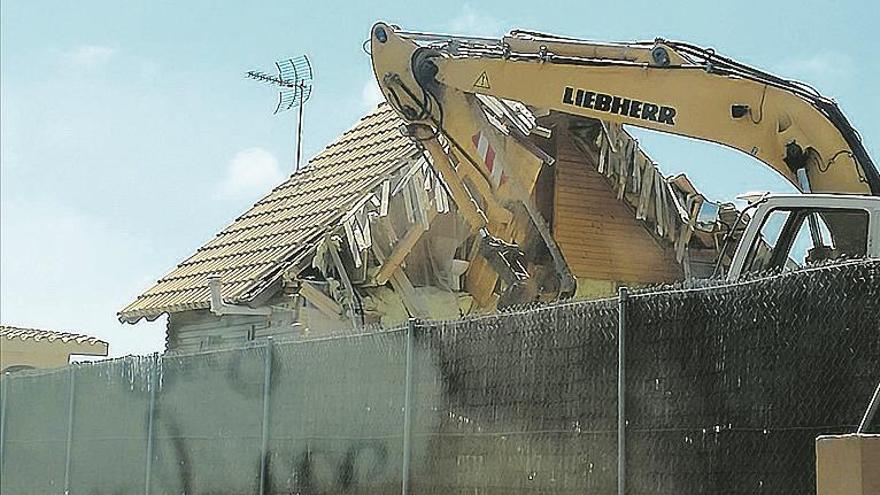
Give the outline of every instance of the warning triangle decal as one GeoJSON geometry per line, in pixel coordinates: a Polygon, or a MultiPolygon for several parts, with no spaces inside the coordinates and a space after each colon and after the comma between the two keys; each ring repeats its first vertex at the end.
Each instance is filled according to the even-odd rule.
{"type": "Polygon", "coordinates": [[[483,71],[476,80],[473,85],[474,88],[490,89],[490,85],[489,80],[487,73],[483,71]]]}

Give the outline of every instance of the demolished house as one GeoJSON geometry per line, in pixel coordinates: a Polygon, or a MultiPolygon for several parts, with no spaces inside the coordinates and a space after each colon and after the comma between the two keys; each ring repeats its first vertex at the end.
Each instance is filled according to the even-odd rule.
{"type": "Polygon", "coordinates": [[[318,335],[375,324],[396,325],[410,318],[445,319],[499,310],[513,305],[572,297],[600,297],[612,294],[619,285],[635,286],[671,282],[712,273],[716,259],[725,264],[736,243],[726,235],[738,221],[734,206],[707,202],[684,176],[666,178],[627,132],[615,125],[558,113],[536,116],[521,104],[480,97],[488,126],[469,143],[491,171],[489,189],[460,170],[444,170],[432,163],[419,140],[408,136],[404,125],[389,106],[382,104],[275,189],[121,311],[120,321],[131,323],[168,314],[167,351],[195,351],[273,336],[318,335]],[[520,167],[486,135],[494,133],[515,138],[529,153],[536,167],[520,167]],[[472,227],[467,217],[477,211],[499,224],[506,236],[494,237],[472,227]],[[529,201],[515,201],[504,190],[530,183],[529,201]],[[531,174],[530,181],[508,180],[507,174],[531,174]]]}

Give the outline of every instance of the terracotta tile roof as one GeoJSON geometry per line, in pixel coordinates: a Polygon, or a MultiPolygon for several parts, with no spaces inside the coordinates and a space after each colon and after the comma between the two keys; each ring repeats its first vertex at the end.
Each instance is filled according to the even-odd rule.
{"type": "Polygon", "coordinates": [[[55,341],[60,341],[64,343],[73,342],[80,344],[87,344],[107,347],[107,343],[94,337],[79,334],[46,330],[8,326],[0,326],[0,337],[7,339],[13,339],[54,342],[55,341]]]}
{"type": "Polygon", "coordinates": [[[207,277],[211,274],[219,274],[223,283],[223,298],[230,300],[241,300],[263,284],[283,266],[305,250],[332,228],[353,205],[391,173],[406,163],[417,151],[411,140],[401,135],[398,129],[402,122],[387,104],[382,104],[312,159],[307,167],[296,173],[276,188],[130,304],[118,313],[120,320],[132,323],[144,317],[154,319],[164,313],[209,308],[210,293],[207,277]]]}

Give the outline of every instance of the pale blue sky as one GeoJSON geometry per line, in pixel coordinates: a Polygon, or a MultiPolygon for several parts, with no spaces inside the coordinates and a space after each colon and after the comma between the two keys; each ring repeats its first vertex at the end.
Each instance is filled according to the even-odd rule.
{"type": "MultiPolygon", "coordinates": [[[[874,160],[880,158],[880,66],[876,31],[880,25],[880,10],[871,2],[640,2],[474,2],[461,4],[405,1],[339,2],[63,2],[4,0],[0,9],[2,84],[0,88],[0,222],[0,318],[4,324],[82,331],[110,341],[112,355],[158,351],[164,339],[164,319],[154,324],[119,325],[114,313],[237,216],[290,172],[293,154],[294,115],[272,116],[275,96],[270,89],[241,77],[247,69],[270,68],[275,59],[308,52],[316,69],[316,88],[306,110],[305,156],[313,155],[377,102],[368,59],[361,47],[373,22],[382,19],[412,29],[482,35],[526,28],[599,40],[679,39],[717,48],[719,52],[787,77],[805,80],[836,99],[863,136],[874,160]]],[[[668,173],[686,171],[709,196],[726,200],[745,190],[787,190],[784,183],[750,158],[711,145],[639,132],[644,146],[668,173]]]]}

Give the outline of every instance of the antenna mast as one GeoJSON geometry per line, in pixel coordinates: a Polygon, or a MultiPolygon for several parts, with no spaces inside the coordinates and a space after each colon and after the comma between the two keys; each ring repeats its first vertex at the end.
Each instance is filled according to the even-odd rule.
{"type": "Polygon", "coordinates": [[[295,171],[299,169],[301,161],[302,149],[303,111],[305,102],[309,100],[312,90],[313,73],[311,64],[307,54],[295,58],[279,61],[275,63],[277,75],[273,75],[259,71],[247,71],[246,77],[275,86],[280,88],[277,105],[273,114],[278,114],[294,108],[298,108],[298,118],[296,138],[296,148],[295,171]]]}

